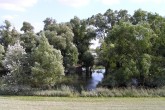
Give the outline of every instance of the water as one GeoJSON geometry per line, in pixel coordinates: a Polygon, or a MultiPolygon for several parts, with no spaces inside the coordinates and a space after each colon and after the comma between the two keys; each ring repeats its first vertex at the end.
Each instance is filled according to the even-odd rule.
{"type": "Polygon", "coordinates": [[[88,80],[86,88],[88,89],[86,90],[95,90],[97,86],[102,80],[104,77],[105,69],[97,69],[99,70],[95,70],[92,74],[92,78],[88,80]]]}

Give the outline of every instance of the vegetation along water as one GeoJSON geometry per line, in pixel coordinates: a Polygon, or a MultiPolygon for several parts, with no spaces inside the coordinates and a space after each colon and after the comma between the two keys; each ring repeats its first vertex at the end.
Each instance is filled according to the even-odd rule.
{"type": "Polygon", "coordinates": [[[101,13],[96,14],[86,19],[81,19],[75,16],[67,22],[59,23],[53,18],[47,18],[43,21],[44,27],[40,32],[34,32],[34,26],[28,22],[23,22],[21,29],[17,30],[11,25],[10,21],[6,20],[4,22],[0,27],[0,95],[26,95],[47,96],[92,97],[123,97],[121,96],[130,97],[164,97],[165,95],[165,37],[165,18],[157,13],[148,12],[141,9],[136,10],[132,15],[126,10],[114,10],[108,9],[105,13],[101,14],[101,13]],[[98,38],[101,44],[95,49],[90,48],[91,41],[98,38]]]}

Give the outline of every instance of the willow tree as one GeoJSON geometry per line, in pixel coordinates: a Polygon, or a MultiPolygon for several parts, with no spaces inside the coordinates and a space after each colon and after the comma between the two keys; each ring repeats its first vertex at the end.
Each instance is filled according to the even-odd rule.
{"type": "Polygon", "coordinates": [[[34,31],[34,27],[28,22],[23,22],[23,25],[20,30],[23,31],[24,31],[24,33],[20,35],[20,40],[23,41],[22,44],[26,50],[26,52],[30,54],[33,48],[35,48],[37,44],[37,38],[38,36],[34,33],[33,29],[34,31]]]}
{"type": "Polygon", "coordinates": [[[27,77],[27,76],[24,71],[24,64],[26,57],[26,53],[24,48],[22,47],[24,46],[21,46],[19,41],[16,41],[18,42],[13,45],[9,45],[5,54],[4,60],[1,62],[3,62],[3,66],[10,72],[6,73],[8,74],[4,76],[4,81],[5,79],[6,83],[13,84],[24,84],[27,77]]]}
{"type": "Polygon", "coordinates": [[[157,37],[157,36],[147,23],[140,23],[136,25],[131,24],[131,23],[124,22],[117,25],[115,25],[112,30],[110,30],[105,40],[104,45],[102,43],[101,49],[104,54],[100,54],[105,56],[102,57],[109,64],[109,70],[110,69],[113,69],[113,73],[115,73],[115,78],[118,82],[120,86],[120,84],[124,84],[126,85],[132,78],[136,78],[138,79],[140,83],[145,83],[145,80],[147,80],[149,74],[149,70],[151,66],[151,56],[150,56],[152,48],[154,41],[157,37]],[[104,48],[104,46],[105,45],[108,47],[104,48]],[[110,68],[110,67],[114,67],[112,68],[110,68]]]}
{"type": "MultiPolygon", "coordinates": [[[[87,68],[87,69],[91,66],[93,66],[89,64],[93,64],[93,59],[94,59],[92,55],[87,51],[89,51],[89,47],[91,44],[91,40],[95,38],[96,36],[95,30],[91,28],[90,27],[88,24],[87,20],[81,20],[77,17],[74,17],[74,18],[70,20],[70,24],[73,32],[74,33],[73,42],[76,46],[78,50],[79,55],[78,58],[78,63],[83,66],[87,68]],[[88,61],[88,65],[87,63],[88,61]]],[[[90,71],[87,70],[87,72],[86,70],[87,77],[90,71]]]]}
{"type": "Polygon", "coordinates": [[[4,46],[5,50],[7,49],[8,45],[12,45],[16,43],[17,40],[19,40],[19,33],[15,30],[16,29],[12,27],[11,23],[7,20],[5,20],[4,23],[4,25],[1,25],[0,28],[0,37],[1,35],[0,39],[0,43],[4,46]]]}
{"type": "Polygon", "coordinates": [[[69,72],[70,68],[71,68],[77,64],[78,57],[78,53],[77,48],[73,42],[73,37],[74,35],[71,29],[67,24],[63,23],[56,23],[54,19],[50,18],[46,18],[46,20],[44,20],[45,25],[44,27],[44,31],[45,35],[49,42],[55,49],[59,49],[60,50],[63,57],[63,64],[65,68],[65,70],[69,72]]]}
{"type": "Polygon", "coordinates": [[[33,67],[32,68],[32,76],[31,74],[32,80],[32,86],[37,87],[50,87],[55,85],[58,80],[59,80],[60,76],[64,74],[63,60],[62,60],[63,58],[61,54],[60,50],[54,49],[53,46],[50,45],[47,39],[43,33],[40,38],[38,47],[36,47],[33,51],[33,58],[35,63],[33,67]]]}
{"type": "Polygon", "coordinates": [[[5,49],[4,51],[4,46],[0,45],[0,77],[3,73],[4,69],[2,65],[2,61],[4,57],[5,49]]]}

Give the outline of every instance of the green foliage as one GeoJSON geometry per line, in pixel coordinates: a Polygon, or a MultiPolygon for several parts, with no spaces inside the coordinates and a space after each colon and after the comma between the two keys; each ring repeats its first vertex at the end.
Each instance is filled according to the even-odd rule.
{"type": "Polygon", "coordinates": [[[39,37],[32,32],[26,32],[28,33],[21,34],[20,39],[22,42],[21,42],[26,51],[26,52],[30,54],[33,48],[35,48],[37,45],[38,41],[37,37],[39,37]]]}
{"type": "Polygon", "coordinates": [[[3,54],[5,53],[4,46],[0,45],[0,62],[1,64],[1,60],[2,60],[4,55],[3,54]]]}
{"type": "Polygon", "coordinates": [[[151,63],[152,61],[150,69],[149,73],[150,72],[148,76],[149,77],[147,81],[147,85],[151,86],[152,87],[157,87],[155,86],[162,87],[165,83],[165,73],[164,75],[165,71],[164,66],[164,61],[165,61],[164,57],[156,57],[152,56],[152,60],[151,63]]]}
{"type": "Polygon", "coordinates": [[[60,50],[62,55],[63,55],[63,64],[66,70],[69,71],[67,70],[73,66],[73,65],[77,64],[78,56],[78,52],[77,48],[73,43],[73,33],[69,26],[68,27],[65,23],[61,23],[57,24],[52,18],[46,18],[48,19],[44,20],[45,25],[44,28],[45,32],[45,36],[47,37],[50,44],[54,46],[53,47],[60,50]]]}
{"type": "Polygon", "coordinates": [[[80,64],[84,62],[82,62],[83,56],[83,54],[87,51],[89,50],[89,46],[91,45],[90,41],[95,38],[96,34],[95,36],[95,31],[92,29],[91,28],[87,28],[87,26],[88,26],[86,21],[81,20],[77,17],[74,17],[74,18],[70,20],[70,24],[72,28],[73,34],[74,32],[73,42],[76,46],[78,50],[79,55],[78,59],[80,64]]]}
{"type": "Polygon", "coordinates": [[[60,76],[64,74],[64,68],[62,64],[63,63],[62,58],[61,52],[60,51],[53,48],[49,43],[46,37],[45,37],[43,33],[41,37],[40,36],[39,46],[34,49],[33,54],[35,64],[34,65],[32,68],[32,86],[40,87],[49,86],[54,86],[55,83],[59,80],[60,76]]]}
{"type": "Polygon", "coordinates": [[[1,76],[1,71],[3,71],[3,69],[4,69],[2,65],[2,61],[4,57],[5,50],[4,49],[4,45],[3,47],[0,43],[0,74],[1,76]]]}
{"type": "Polygon", "coordinates": [[[142,58],[140,62],[140,67],[141,65],[140,71],[141,69],[141,75],[142,73],[144,77],[147,77],[149,74],[149,70],[151,66],[151,56],[147,54],[143,54],[145,55],[142,55],[142,58]]]}
{"type": "Polygon", "coordinates": [[[4,21],[5,25],[4,27],[7,29],[5,30],[9,30],[11,26],[11,25],[10,21],[6,20],[4,21]]]}
{"type": "Polygon", "coordinates": [[[29,32],[33,32],[34,27],[28,22],[23,22],[23,26],[20,30],[25,32],[23,33],[29,32]]]}
{"type": "Polygon", "coordinates": [[[5,50],[7,49],[8,45],[12,45],[16,43],[17,40],[19,40],[19,35],[17,31],[16,32],[15,28],[11,29],[11,23],[7,20],[5,20],[4,23],[5,24],[0,27],[0,37],[1,35],[0,39],[0,43],[4,46],[5,50]]]}
{"type": "Polygon", "coordinates": [[[152,47],[152,40],[157,38],[157,37],[151,29],[145,23],[134,25],[130,23],[120,23],[119,25],[115,25],[112,30],[110,30],[108,35],[101,47],[99,57],[108,64],[110,64],[108,68],[112,67],[113,72],[115,72],[114,76],[116,81],[117,82],[118,82],[117,86],[126,85],[130,83],[132,78],[136,78],[139,79],[140,77],[140,83],[144,83],[146,78],[148,78],[150,66],[151,66],[151,58],[149,54],[150,54],[152,47]],[[116,63],[116,67],[112,66],[116,63]]]}
{"type": "Polygon", "coordinates": [[[107,11],[104,16],[108,15],[109,19],[112,19],[109,21],[113,21],[112,18],[116,18],[112,15],[116,13],[118,17],[120,14],[125,16],[127,15],[127,21],[131,22],[123,22],[124,20],[117,21],[117,19],[116,19],[117,23],[115,25],[111,25],[111,28],[104,28],[108,30],[108,32],[107,36],[101,46],[97,51],[99,58],[98,58],[100,62],[104,65],[107,71],[106,72],[111,74],[107,76],[107,78],[105,78],[106,82],[109,82],[109,86],[117,86],[121,84],[128,85],[133,77],[137,79],[139,84],[142,85],[153,87],[158,86],[162,86],[164,83],[163,76],[164,78],[163,70],[164,72],[164,63],[163,65],[164,57],[164,28],[165,30],[164,25],[165,19],[161,16],[156,13],[150,13],[140,9],[135,11],[134,15],[130,17],[130,20],[126,12],[124,11],[120,11],[123,13],[117,12],[113,12],[113,10],[107,10],[107,11]],[[107,81],[109,76],[109,79],[112,81],[107,81]],[[158,76],[161,76],[163,80],[159,80],[162,79],[158,76]]]}
{"type": "MultiPolygon", "coordinates": [[[[77,17],[75,17],[66,23],[57,23],[53,18],[46,18],[44,21],[44,29],[37,34],[33,32],[34,27],[29,22],[23,22],[23,26],[20,30],[25,32],[21,35],[16,29],[12,27],[11,23],[6,19],[0,29],[0,72],[6,76],[1,77],[1,83],[7,84],[26,84],[35,87],[48,88],[54,86],[59,80],[62,85],[61,76],[64,72],[69,73],[74,73],[78,65],[78,71],[81,75],[81,68],[86,66],[86,76],[88,76],[95,62],[99,65],[104,66],[106,70],[105,77],[103,83],[110,87],[127,86],[135,85],[138,86],[157,87],[161,87],[165,85],[165,47],[165,18],[156,13],[148,12],[140,9],[136,10],[132,16],[125,10],[114,11],[109,9],[103,14],[99,13],[87,19],[82,20],[77,17]],[[91,40],[96,38],[100,39],[101,46],[96,49],[97,54],[94,58],[90,52],[89,47],[91,44],[91,40]]],[[[100,96],[95,92],[89,92],[83,92],[84,96],[100,96]]],[[[77,80],[67,78],[72,82],[77,83],[77,80]]],[[[117,96],[122,96],[122,93],[118,92],[117,96]]],[[[110,95],[115,96],[117,95],[110,92],[110,95]]],[[[125,94],[128,95],[132,93],[128,92],[125,94]]],[[[105,90],[104,96],[108,90],[105,90]]]]}
{"type": "Polygon", "coordinates": [[[133,24],[136,24],[142,21],[146,21],[147,19],[146,15],[147,17],[147,12],[140,9],[139,9],[135,11],[133,17],[132,15],[132,20],[133,24]]]}
{"type": "Polygon", "coordinates": [[[16,84],[23,83],[24,81],[24,72],[23,65],[25,61],[26,54],[25,49],[21,46],[19,41],[16,42],[18,43],[16,43],[12,46],[9,45],[7,49],[7,51],[4,58],[3,62],[3,66],[8,70],[9,70],[9,73],[8,74],[4,76],[4,81],[7,83],[12,84],[16,84]]]}
{"type": "MultiPolygon", "coordinates": [[[[139,70],[137,66],[138,66],[134,60],[132,59],[128,60],[127,59],[127,62],[125,62],[121,65],[123,66],[114,72],[116,73],[112,74],[115,76],[113,76],[116,81],[115,80],[115,84],[117,85],[114,86],[128,86],[131,82],[132,78],[138,78],[139,74],[140,74],[139,70]]],[[[114,84],[113,84],[112,88],[114,85],[114,84]]],[[[113,83],[114,83],[113,81],[112,84],[113,83]]]]}
{"type": "Polygon", "coordinates": [[[47,18],[43,21],[45,25],[44,26],[44,30],[51,30],[51,27],[53,27],[53,24],[56,24],[56,21],[54,19],[50,18],[47,18]]]}
{"type": "Polygon", "coordinates": [[[88,52],[88,51],[84,53],[82,57],[83,66],[86,68],[86,75],[87,77],[91,77],[91,70],[94,64],[94,56],[90,53],[92,52],[88,52]]]}
{"type": "Polygon", "coordinates": [[[77,64],[78,58],[78,51],[76,47],[73,43],[69,43],[71,44],[67,44],[69,45],[67,46],[65,55],[63,59],[64,63],[64,65],[66,68],[70,68],[75,65],[77,64]]]}
{"type": "Polygon", "coordinates": [[[94,65],[94,58],[92,54],[90,53],[92,52],[85,52],[83,55],[82,61],[84,62],[84,66],[87,67],[89,67],[94,65]]]}

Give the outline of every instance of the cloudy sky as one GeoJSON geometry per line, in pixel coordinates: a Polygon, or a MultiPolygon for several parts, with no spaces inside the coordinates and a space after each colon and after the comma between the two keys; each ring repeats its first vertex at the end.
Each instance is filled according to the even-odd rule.
{"type": "Polygon", "coordinates": [[[152,12],[156,12],[163,16],[165,15],[165,0],[0,0],[0,24],[2,25],[5,19],[9,20],[16,29],[19,30],[22,25],[23,21],[26,21],[31,23],[35,28],[36,32],[42,29],[43,27],[43,21],[46,17],[50,17],[54,18],[58,22],[64,22],[68,21],[75,16],[77,16],[82,19],[87,18],[93,15],[94,14],[100,13],[104,13],[106,10],[110,8],[114,10],[126,9],[131,14],[136,10],[140,8],[144,10],[152,12]]]}

